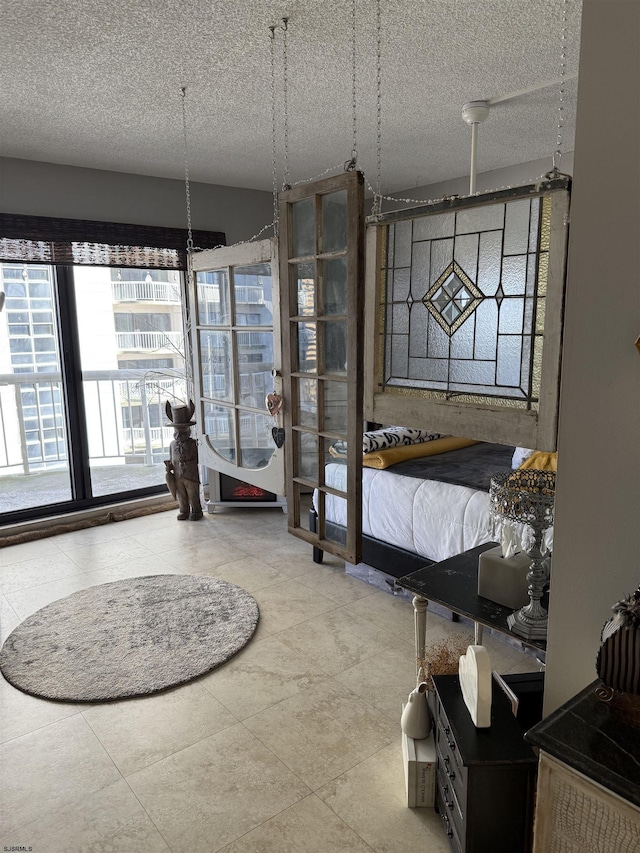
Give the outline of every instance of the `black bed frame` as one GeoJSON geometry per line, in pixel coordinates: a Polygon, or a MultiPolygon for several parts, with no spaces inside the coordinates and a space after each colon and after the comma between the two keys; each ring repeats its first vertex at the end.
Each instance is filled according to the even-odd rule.
{"type": "MultiPolygon", "coordinates": [[[[434,565],[434,561],[417,554],[363,534],[362,539],[362,562],[392,578],[396,579],[430,565],[434,565]]],[[[326,528],[332,539],[336,541],[346,541],[346,529],[342,526],[326,521],[326,528]]],[[[309,531],[317,534],[317,522],[318,518],[315,510],[312,506],[309,510],[309,531]]],[[[324,552],[320,548],[313,546],[313,562],[322,564],[324,552]]],[[[452,622],[459,622],[459,614],[448,612],[452,622]]],[[[393,591],[402,589],[395,586],[394,581],[388,581],[389,587],[393,591]]]]}
{"type": "MultiPolygon", "coordinates": [[[[433,565],[434,561],[414,553],[363,534],[362,539],[362,562],[394,578],[398,578],[429,565],[433,565]]],[[[344,527],[326,521],[326,527],[331,539],[335,541],[346,541],[346,531],[344,527]]],[[[317,533],[317,514],[313,506],[309,511],[309,528],[312,533],[317,533]]],[[[320,564],[323,560],[323,551],[319,548],[313,546],[313,561],[320,564]]]]}

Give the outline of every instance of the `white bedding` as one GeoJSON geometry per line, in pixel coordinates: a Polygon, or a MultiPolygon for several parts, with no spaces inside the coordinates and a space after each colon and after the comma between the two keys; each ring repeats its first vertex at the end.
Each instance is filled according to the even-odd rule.
{"type": "MultiPolygon", "coordinates": [[[[492,540],[488,493],[470,488],[395,474],[387,469],[380,470],[364,467],[362,471],[362,533],[438,562],[492,540]]],[[[326,519],[346,526],[346,499],[326,495],[326,519]]],[[[338,463],[328,463],[325,475],[327,484],[346,492],[346,465],[338,463]]]]}

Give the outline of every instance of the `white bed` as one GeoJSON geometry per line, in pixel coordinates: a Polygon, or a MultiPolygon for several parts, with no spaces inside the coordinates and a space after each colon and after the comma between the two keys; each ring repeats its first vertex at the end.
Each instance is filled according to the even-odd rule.
{"type": "MultiPolygon", "coordinates": [[[[463,486],[399,475],[391,469],[378,470],[364,467],[362,473],[362,514],[363,534],[393,546],[412,552],[435,562],[441,561],[492,539],[488,493],[463,486]]],[[[327,494],[326,501],[326,519],[342,526],[346,526],[346,500],[327,494]]],[[[329,463],[324,470],[327,484],[346,492],[346,465],[339,463],[329,463]]]]}

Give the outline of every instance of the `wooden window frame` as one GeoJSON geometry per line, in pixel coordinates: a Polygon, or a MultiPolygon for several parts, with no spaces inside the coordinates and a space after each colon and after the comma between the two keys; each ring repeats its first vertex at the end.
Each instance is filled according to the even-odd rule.
{"type": "MultiPolygon", "coordinates": [[[[279,194],[281,309],[282,313],[283,385],[285,400],[285,461],[289,532],[318,548],[356,564],[361,561],[362,517],[362,445],[364,380],[362,356],[364,341],[364,179],[361,172],[351,171],[338,176],[292,188],[279,194]],[[296,349],[296,324],[299,318],[292,283],[292,264],[301,261],[293,256],[292,204],[308,198],[315,198],[316,241],[314,259],[323,259],[323,253],[319,252],[321,197],[344,189],[347,193],[347,365],[345,382],[347,386],[347,519],[346,542],[344,547],[326,536],[324,494],[345,495],[324,484],[323,437],[332,438],[324,430],[305,427],[303,432],[315,432],[318,439],[318,483],[299,475],[296,466],[294,434],[299,415],[294,390],[294,379],[307,376],[291,370],[296,349]],[[299,491],[296,487],[317,489],[318,509],[317,532],[312,531],[301,525],[301,505],[299,491]]],[[[318,393],[318,424],[323,425],[323,394],[318,393]]],[[[322,384],[322,365],[318,363],[318,384],[322,384]]],[[[335,376],[326,374],[333,381],[335,376]]]]}

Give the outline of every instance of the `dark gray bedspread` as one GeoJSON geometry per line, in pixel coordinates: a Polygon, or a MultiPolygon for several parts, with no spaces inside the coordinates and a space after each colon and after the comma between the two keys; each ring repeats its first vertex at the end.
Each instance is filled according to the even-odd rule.
{"type": "Polygon", "coordinates": [[[489,491],[491,478],[498,470],[510,470],[514,447],[488,443],[480,443],[433,456],[419,458],[395,464],[386,470],[396,474],[464,486],[483,491],[489,491]]]}

